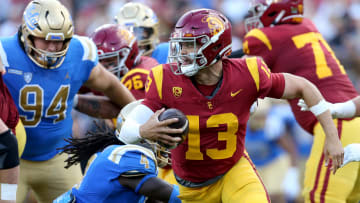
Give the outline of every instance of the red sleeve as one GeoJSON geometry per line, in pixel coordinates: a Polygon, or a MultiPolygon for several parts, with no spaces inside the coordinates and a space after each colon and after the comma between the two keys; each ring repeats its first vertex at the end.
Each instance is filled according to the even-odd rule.
{"type": "Polygon", "coordinates": [[[272,87],[268,95],[267,96],[269,97],[276,98],[278,99],[282,97],[284,92],[285,86],[285,79],[283,74],[281,73],[274,73],[271,75],[272,87]]]}
{"type": "Polygon", "coordinates": [[[3,81],[2,75],[0,73],[0,118],[4,121],[6,125],[14,131],[19,119],[19,114],[15,104],[10,93],[9,92],[4,82],[3,81]]]}

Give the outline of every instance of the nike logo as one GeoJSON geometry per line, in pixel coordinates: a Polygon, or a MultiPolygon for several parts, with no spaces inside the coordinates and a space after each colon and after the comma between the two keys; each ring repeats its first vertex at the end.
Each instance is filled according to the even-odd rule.
{"type": "Polygon", "coordinates": [[[241,89],[235,92],[231,92],[231,97],[234,97],[242,91],[244,89],[241,89]]]}

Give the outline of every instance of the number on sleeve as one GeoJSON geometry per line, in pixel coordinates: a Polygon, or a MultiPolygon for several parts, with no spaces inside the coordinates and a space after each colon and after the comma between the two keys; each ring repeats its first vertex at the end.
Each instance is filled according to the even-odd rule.
{"type": "Polygon", "coordinates": [[[141,156],[140,163],[141,165],[142,163],[147,170],[149,167],[149,161],[147,157],[142,154],[141,156]]]}

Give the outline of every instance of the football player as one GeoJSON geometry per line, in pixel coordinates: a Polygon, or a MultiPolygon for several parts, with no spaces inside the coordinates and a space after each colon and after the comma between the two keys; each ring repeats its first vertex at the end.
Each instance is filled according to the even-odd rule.
{"type": "Polygon", "coordinates": [[[115,17],[115,22],[122,25],[127,27],[130,31],[134,33],[138,41],[139,48],[142,55],[149,56],[156,59],[160,64],[166,64],[169,50],[169,43],[165,42],[159,44],[159,22],[157,17],[153,10],[146,5],[142,3],[136,2],[130,2],[125,4],[120,8],[115,17]]]}
{"type": "Polygon", "coordinates": [[[17,33],[13,36],[0,38],[0,51],[1,59],[7,72],[4,79],[19,111],[20,117],[25,127],[27,138],[25,148],[20,161],[20,175],[17,193],[17,202],[24,202],[27,191],[31,189],[39,202],[49,202],[70,188],[81,180],[81,173],[79,167],[71,167],[66,171],[63,166],[66,155],[60,155],[57,149],[65,144],[64,138],[70,137],[72,132],[72,119],[70,113],[74,102],[74,97],[82,84],[102,92],[112,100],[117,106],[121,107],[135,100],[129,91],[119,81],[115,76],[107,71],[98,61],[96,47],[90,39],[74,35],[74,26],[69,12],[58,0],[33,0],[27,6],[23,14],[23,22],[17,33]]]}
{"type": "MultiPolygon", "coordinates": [[[[277,73],[284,72],[304,77],[316,85],[326,100],[333,103],[342,102],[355,98],[358,94],[348,77],[343,66],[342,66],[331,48],[312,22],[303,16],[304,9],[303,0],[286,0],[280,1],[266,0],[252,0],[252,6],[250,10],[250,15],[245,21],[247,32],[243,42],[243,49],[245,54],[256,56],[261,56],[272,72],[277,73]]],[[[360,175],[358,172],[360,162],[341,169],[336,175],[330,172],[334,162],[329,162],[328,165],[324,164],[326,155],[323,150],[324,141],[325,139],[324,132],[314,115],[309,112],[301,111],[297,104],[299,99],[290,99],[289,101],[297,121],[308,132],[314,135],[314,140],[310,156],[307,162],[305,172],[305,178],[303,194],[306,202],[339,202],[354,201],[356,202],[360,200],[360,175]]],[[[355,134],[360,131],[360,118],[350,119],[338,119],[334,120],[338,130],[343,146],[353,143],[360,143],[360,137],[355,134]]]]}
{"type": "Polygon", "coordinates": [[[117,76],[125,86],[129,89],[136,99],[140,99],[144,98],[145,92],[145,82],[150,70],[158,64],[156,60],[147,56],[141,56],[139,50],[136,37],[124,27],[116,24],[106,24],[98,28],[92,33],[91,37],[98,49],[99,60],[102,65],[117,76]]]}
{"type": "MultiPolygon", "coordinates": [[[[54,203],[68,203],[74,200],[79,203],[84,202],[144,202],[145,196],[153,200],[159,200],[172,203],[181,202],[177,196],[179,194],[178,190],[178,186],[169,184],[156,177],[158,165],[163,165],[168,162],[167,149],[145,139],[140,145],[126,145],[117,139],[117,135],[121,127],[121,123],[115,132],[111,129],[107,128],[98,128],[96,132],[90,132],[91,135],[80,139],[71,139],[67,141],[70,143],[63,148],[65,153],[69,154],[66,168],[85,160],[89,160],[86,173],[79,187],[74,187],[69,191],[56,199],[54,203]]],[[[128,113],[141,101],[136,101],[123,108],[119,116],[120,121],[126,119],[128,113]]]]}
{"type": "Polygon", "coordinates": [[[270,202],[269,197],[247,154],[244,150],[244,137],[250,108],[257,98],[269,97],[280,98],[288,98],[303,97],[305,101],[315,108],[313,112],[324,128],[326,137],[324,148],[326,159],[332,158],[333,170],[336,171],[342,163],[344,152],[338,137],[338,133],[328,109],[322,105],[323,98],[316,88],[308,81],[303,78],[284,73],[275,74],[270,72],[266,65],[260,58],[254,57],[243,59],[227,59],[225,56],[231,53],[231,25],[227,18],[219,12],[209,9],[200,9],[187,12],[178,20],[170,39],[170,57],[171,63],[157,66],[151,70],[146,86],[145,100],[130,113],[129,118],[125,120],[119,135],[120,140],[126,143],[135,143],[144,138],[156,140],[169,145],[176,145],[182,139],[168,135],[175,133],[182,133],[181,129],[172,129],[167,126],[178,119],[170,119],[159,122],[158,115],[166,108],[177,108],[187,115],[189,122],[189,131],[188,138],[181,144],[171,151],[172,165],[176,179],[180,185],[180,199],[185,202],[270,202]]]}
{"type": "Polygon", "coordinates": [[[19,166],[19,158],[22,153],[24,149],[25,143],[26,138],[25,131],[19,119],[19,114],[11,96],[6,86],[3,81],[3,74],[5,74],[5,70],[2,64],[0,64],[0,132],[0,150],[1,148],[0,158],[1,162],[0,163],[0,200],[5,201],[5,200],[15,202],[16,198],[16,191],[18,180],[19,166]]]}

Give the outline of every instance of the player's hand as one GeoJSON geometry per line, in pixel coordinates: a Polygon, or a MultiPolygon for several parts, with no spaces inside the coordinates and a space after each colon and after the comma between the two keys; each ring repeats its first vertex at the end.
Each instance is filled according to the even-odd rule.
{"type": "Polygon", "coordinates": [[[344,150],[339,139],[337,135],[332,135],[334,136],[326,136],[326,137],[324,145],[325,167],[326,166],[332,165],[330,169],[333,170],[334,175],[336,171],[340,168],[343,163],[344,159],[344,150]],[[330,164],[330,160],[331,158],[331,162],[330,164]]]}
{"type": "Polygon", "coordinates": [[[347,145],[344,149],[344,161],[341,167],[343,167],[347,164],[351,162],[358,161],[360,161],[360,143],[355,143],[347,145]]]}
{"type": "Polygon", "coordinates": [[[179,137],[174,137],[168,135],[170,134],[179,134],[183,133],[183,129],[174,129],[167,126],[173,123],[175,123],[179,120],[176,118],[174,118],[161,121],[158,120],[158,116],[166,109],[162,109],[157,111],[151,116],[147,122],[140,126],[140,136],[147,139],[155,141],[159,141],[163,143],[168,145],[175,146],[180,142],[181,142],[181,138],[179,137]]]}

